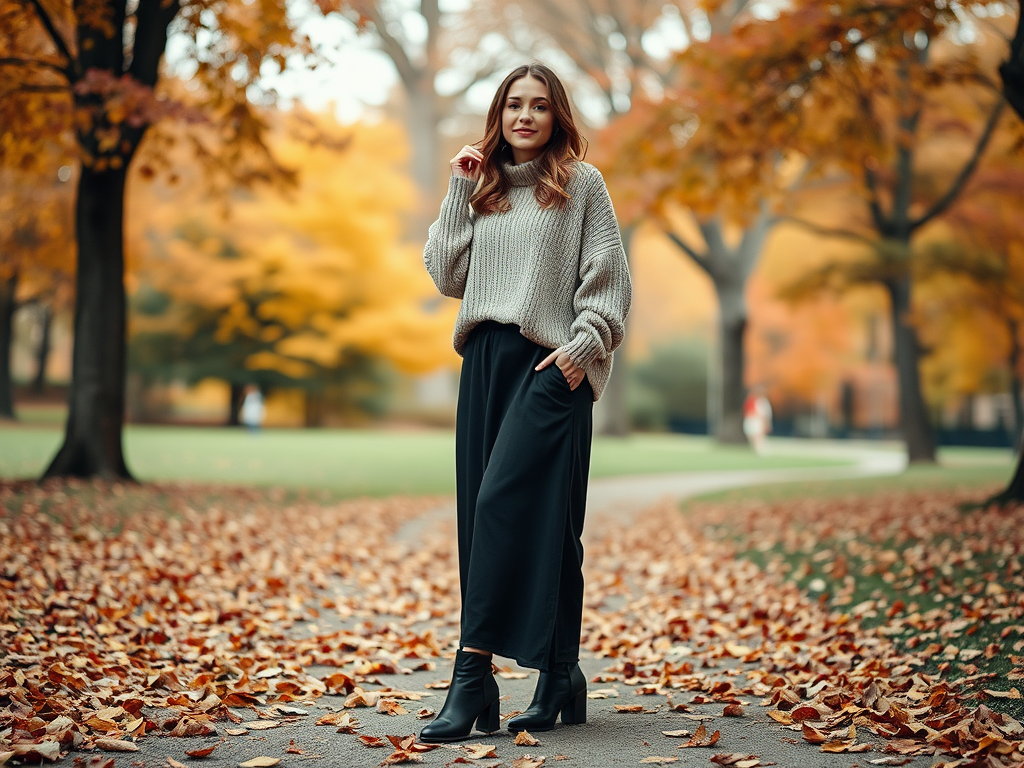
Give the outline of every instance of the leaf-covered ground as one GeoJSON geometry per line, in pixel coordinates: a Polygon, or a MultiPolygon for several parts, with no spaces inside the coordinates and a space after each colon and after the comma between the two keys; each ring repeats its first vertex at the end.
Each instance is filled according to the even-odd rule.
{"type": "MultiPolygon", "coordinates": [[[[98,766],[139,765],[155,744],[182,743],[177,756],[148,764],[171,765],[231,750],[232,742],[316,717],[325,732],[366,752],[366,765],[408,762],[538,766],[546,759],[486,743],[431,751],[408,738],[411,717],[430,717],[444,690],[395,686],[391,674],[420,670],[439,688],[457,637],[458,585],[453,530],[438,498],[361,500],[329,505],[268,491],[69,483],[0,486],[0,762],[71,760],[98,766]]],[[[738,751],[724,734],[737,718],[812,753],[848,754],[860,764],[1020,765],[1024,730],[1014,717],[1024,665],[1024,591],[1019,560],[1024,510],[959,513],[956,495],[944,490],[818,501],[754,502],[656,506],[628,522],[594,519],[588,543],[584,648],[600,671],[590,676],[596,718],[642,718],[668,712],[685,726],[656,737],[671,742],[643,762],[702,762],[751,768],[771,762],[764,755],[738,751]]],[[[250,765],[325,759],[294,741],[250,765]]],[[[569,748],[546,761],[575,765],[569,748]]]]}

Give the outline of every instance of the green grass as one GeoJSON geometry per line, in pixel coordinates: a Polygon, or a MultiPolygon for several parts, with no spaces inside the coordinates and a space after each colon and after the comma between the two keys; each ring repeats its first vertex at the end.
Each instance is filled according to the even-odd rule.
{"type": "MultiPolygon", "coordinates": [[[[255,435],[239,429],[154,426],[128,426],[124,436],[126,461],[133,472],[141,480],[182,481],[327,489],[339,495],[444,494],[454,493],[454,432],[443,430],[405,431],[369,430],[267,430],[255,435]]],[[[705,438],[674,435],[637,435],[626,439],[596,438],[593,451],[592,477],[653,473],[763,468],[820,467],[848,463],[838,459],[795,455],[758,457],[746,448],[720,446],[705,438]]],[[[0,477],[14,479],[38,477],[60,445],[61,430],[50,425],[0,425],[0,477]]]]}

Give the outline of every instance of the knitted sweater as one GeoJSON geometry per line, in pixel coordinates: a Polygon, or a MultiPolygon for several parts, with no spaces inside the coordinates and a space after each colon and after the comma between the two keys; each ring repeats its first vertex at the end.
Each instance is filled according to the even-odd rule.
{"type": "Polygon", "coordinates": [[[510,182],[511,211],[480,216],[468,204],[477,182],[453,175],[437,221],[430,228],[424,254],[425,266],[442,295],[463,299],[454,330],[454,349],[461,355],[470,330],[485,320],[519,325],[522,335],[544,347],[564,352],[586,373],[596,400],[600,397],[612,368],[612,353],[621,342],[631,298],[631,282],[612,203],[600,171],[590,164],[578,161],[566,191],[572,197],[563,209],[541,209],[534,196],[538,167],[535,161],[504,167],[510,182]]]}

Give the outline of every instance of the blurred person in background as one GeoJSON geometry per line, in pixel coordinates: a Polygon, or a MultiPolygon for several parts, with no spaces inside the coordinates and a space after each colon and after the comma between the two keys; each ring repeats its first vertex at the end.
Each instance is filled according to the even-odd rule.
{"type": "Polygon", "coordinates": [[[536,63],[514,69],[500,85],[487,114],[484,138],[475,146],[464,146],[451,161],[452,176],[438,219],[430,228],[424,255],[426,267],[442,295],[463,299],[454,330],[454,348],[463,358],[457,413],[456,454],[459,559],[462,601],[461,638],[447,700],[439,715],[419,736],[423,742],[449,742],[468,738],[474,726],[491,733],[499,726],[498,686],[492,674],[491,654],[498,654],[541,672],[530,709],[507,722],[511,731],[551,730],[560,713],[564,724],[586,722],[586,680],[578,665],[583,597],[582,535],[592,433],[592,408],[609,378],[613,351],[621,342],[632,293],[629,273],[611,200],[599,170],[583,161],[585,141],[575,126],[565,88],[549,67],[536,63]]]}
{"type": "Polygon", "coordinates": [[[771,433],[773,413],[770,403],[766,396],[764,388],[759,385],[752,388],[745,399],[743,409],[743,430],[755,452],[759,454],[763,452],[767,434],[771,433]]]}
{"type": "Polygon", "coordinates": [[[263,396],[258,386],[249,383],[245,388],[239,415],[239,421],[247,427],[251,432],[255,433],[259,431],[265,418],[266,410],[263,396]]]}

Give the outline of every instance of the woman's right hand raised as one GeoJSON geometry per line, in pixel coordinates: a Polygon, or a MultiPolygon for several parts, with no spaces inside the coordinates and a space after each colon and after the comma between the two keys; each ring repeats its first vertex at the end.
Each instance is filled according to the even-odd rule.
{"type": "Polygon", "coordinates": [[[480,166],[483,160],[483,155],[477,148],[467,145],[462,148],[450,162],[453,176],[466,178],[476,181],[480,175],[480,166]]]}

